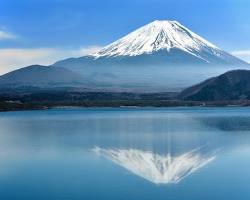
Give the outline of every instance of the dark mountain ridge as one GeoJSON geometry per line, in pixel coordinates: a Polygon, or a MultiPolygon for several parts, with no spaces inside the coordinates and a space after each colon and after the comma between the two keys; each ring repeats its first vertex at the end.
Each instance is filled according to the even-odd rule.
{"type": "Polygon", "coordinates": [[[239,100],[250,99],[250,70],[234,70],[227,72],[219,76],[211,78],[203,82],[188,88],[184,90],[180,93],[179,97],[184,100],[206,101],[239,100]]]}
{"type": "Polygon", "coordinates": [[[32,66],[25,67],[8,73],[1,76],[0,77],[0,86],[1,88],[6,87],[14,87],[12,88],[19,87],[49,87],[51,88],[59,86],[75,86],[79,85],[83,86],[86,82],[81,75],[64,68],[60,68],[50,67],[38,65],[30,65],[32,66]]]}

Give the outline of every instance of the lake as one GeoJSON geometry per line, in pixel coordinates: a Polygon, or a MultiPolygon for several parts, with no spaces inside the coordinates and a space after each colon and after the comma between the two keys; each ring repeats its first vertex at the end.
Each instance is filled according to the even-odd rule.
{"type": "Polygon", "coordinates": [[[160,199],[187,200],[236,200],[250,200],[250,108],[229,107],[225,108],[200,108],[94,108],[88,109],[74,108],[56,109],[39,111],[1,112],[0,118],[0,200],[22,199],[71,200],[85,199],[90,200],[108,199],[113,200],[156,200],[160,199]]]}

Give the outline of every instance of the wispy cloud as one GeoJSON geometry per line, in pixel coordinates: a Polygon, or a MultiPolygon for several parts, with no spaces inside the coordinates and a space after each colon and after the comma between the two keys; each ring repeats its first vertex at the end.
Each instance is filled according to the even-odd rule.
{"type": "Polygon", "coordinates": [[[7,40],[16,39],[17,37],[17,36],[9,32],[2,30],[0,30],[0,40],[7,40]]]}
{"type": "Polygon", "coordinates": [[[236,51],[230,52],[237,57],[241,58],[241,59],[245,60],[245,61],[250,63],[250,50],[240,50],[236,51]]]}
{"type": "Polygon", "coordinates": [[[71,57],[78,57],[86,55],[94,52],[101,48],[102,47],[94,46],[90,46],[86,47],[83,47],[75,49],[68,49],[46,48],[31,48],[27,49],[18,48],[0,49],[0,74],[3,74],[16,69],[30,65],[34,64],[49,65],[59,60],[64,59],[71,57]]]}
{"type": "Polygon", "coordinates": [[[103,47],[97,46],[87,46],[89,47],[84,47],[80,48],[77,52],[81,54],[82,55],[86,55],[94,53],[101,49],[103,47]]]}

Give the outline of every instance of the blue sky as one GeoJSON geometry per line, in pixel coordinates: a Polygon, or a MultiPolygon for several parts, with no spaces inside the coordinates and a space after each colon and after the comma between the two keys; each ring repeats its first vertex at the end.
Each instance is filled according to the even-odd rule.
{"type": "Polygon", "coordinates": [[[250,0],[104,0],[0,0],[0,73],[3,73],[23,65],[35,63],[48,64],[65,57],[75,56],[79,56],[111,42],[139,27],[157,19],[165,19],[176,20],[206,39],[225,50],[233,53],[250,61],[250,0]]]}

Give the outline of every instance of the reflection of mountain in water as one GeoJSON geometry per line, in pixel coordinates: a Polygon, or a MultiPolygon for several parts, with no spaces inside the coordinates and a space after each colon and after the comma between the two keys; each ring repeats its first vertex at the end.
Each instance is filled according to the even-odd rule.
{"type": "Polygon", "coordinates": [[[229,132],[230,131],[249,131],[250,129],[250,125],[249,120],[250,122],[250,117],[248,116],[225,116],[218,116],[218,115],[215,117],[203,117],[195,118],[198,120],[209,127],[215,128],[220,130],[229,132]]]}
{"type": "Polygon", "coordinates": [[[97,154],[102,156],[125,168],[131,172],[147,180],[156,184],[178,183],[184,178],[191,174],[211,161],[215,158],[215,155],[203,155],[199,152],[198,148],[180,155],[172,157],[171,154],[163,155],[155,154],[150,152],[133,149],[105,149],[97,147],[93,149],[97,154]]]}

